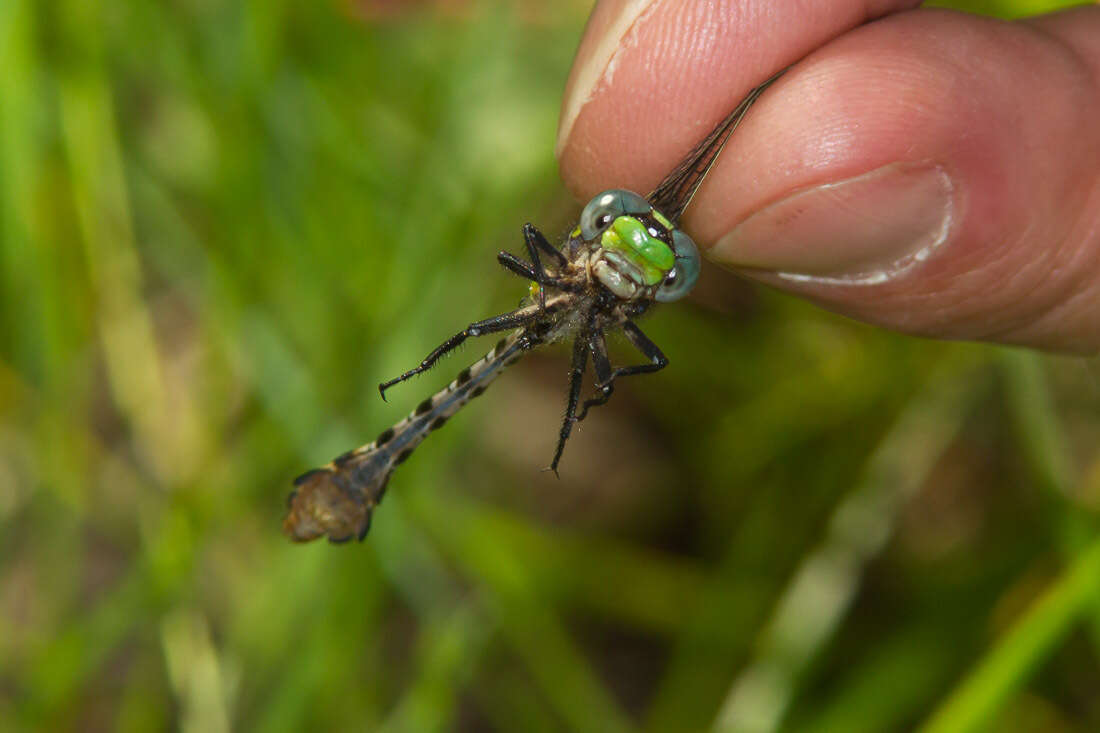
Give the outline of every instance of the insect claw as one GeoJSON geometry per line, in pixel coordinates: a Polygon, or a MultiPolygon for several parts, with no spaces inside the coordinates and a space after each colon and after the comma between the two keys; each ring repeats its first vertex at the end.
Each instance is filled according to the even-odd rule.
{"type": "Polygon", "coordinates": [[[381,397],[384,402],[387,402],[385,395],[386,386],[383,382],[378,385],[378,389],[381,397]]]}

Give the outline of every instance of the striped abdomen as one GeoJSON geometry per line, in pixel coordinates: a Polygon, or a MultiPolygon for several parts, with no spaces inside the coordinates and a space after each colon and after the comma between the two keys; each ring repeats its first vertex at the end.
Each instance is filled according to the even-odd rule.
{"type": "Polygon", "coordinates": [[[519,359],[524,352],[523,334],[515,334],[501,341],[480,360],[464,370],[444,389],[418,405],[410,415],[382,433],[374,442],[344,454],[323,467],[309,471],[295,480],[295,489],[288,498],[289,510],[283,524],[284,532],[295,541],[309,541],[326,534],[331,542],[343,542],[355,537],[361,541],[369,529],[372,511],[381,500],[391,473],[430,432],[440,427],[470,400],[480,395],[505,367],[519,359]]]}

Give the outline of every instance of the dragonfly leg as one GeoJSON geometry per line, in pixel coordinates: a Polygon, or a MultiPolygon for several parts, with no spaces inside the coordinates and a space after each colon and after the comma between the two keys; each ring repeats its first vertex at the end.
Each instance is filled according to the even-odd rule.
{"type": "Polygon", "coordinates": [[[557,249],[552,246],[541,232],[534,226],[529,223],[524,225],[524,234],[527,245],[533,261],[538,262],[538,258],[533,248],[536,247],[552,258],[559,267],[564,267],[567,263],[567,259],[565,255],[557,249]]]}
{"type": "Polygon", "coordinates": [[[557,476],[557,467],[560,461],[566,442],[577,419],[575,415],[581,389],[583,374],[586,366],[588,353],[587,340],[580,334],[574,342],[571,365],[570,387],[566,412],[561,428],[559,438],[553,459],[549,467],[557,476]]]}
{"type": "Polygon", "coordinates": [[[584,288],[559,279],[544,271],[541,281],[533,266],[521,258],[507,251],[500,251],[497,256],[498,262],[506,269],[519,276],[544,286],[548,285],[567,292],[578,292],[584,288]]]}
{"type": "Polygon", "coordinates": [[[416,367],[393,379],[379,385],[380,394],[385,401],[385,391],[389,388],[429,369],[443,356],[458,347],[468,338],[517,328],[523,326],[536,319],[541,315],[538,311],[532,311],[528,309],[521,309],[473,323],[438,346],[416,367]]]}
{"type": "Polygon", "coordinates": [[[614,386],[610,362],[608,357],[605,338],[601,332],[593,330],[588,336],[588,348],[592,357],[598,395],[585,401],[577,418],[578,422],[584,419],[591,407],[603,405],[609,400],[614,390],[614,386]]]}
{"type": "Polygon", "coordinates": [[[567,261],[563,254],[551,246],[539,230],[530,223],[525,223],[523,230],[527,250],[533,264],[532,269],[536,276],[535,280],[539,286],[539,294],[540,310],[545,310],[545,285],[554,284],[554,279],[549,276],[542,264],[539,254],[540,249],[554,259],[558,267],[563,267],[567,261]]]}
{"type": "Polygon", "coordinates": [[[500,251],[497,256],[498,261],[504,268],[517,275],[526,279],[537,282],[538,277],[531,265],[515,255],[506,251],[500,251]]]}
{"type": "Polygon", "coordinates": [[[658,371],[668,365],[669,361],[660,349],[631,321],[626,321],[623,325],[623,332],[635,347],[650,359],[649,363],[616,368],[611,370],[607,360],[606,347],[602,334],[595,334],[599,341],[591,341],[589,347],[592,352],[597,381],[596,388],[601,392],[596,397],[586,400],[577,419],[579,421],[584,419],[589,409],[607,403],[614,390],[614,382],[617,378],[658,371]]]}
{"type": "Polygon", "coordinates": [[[529,263],[507,251],[498,252],[497,260],[506,269],[519,276],[539,284],[539,298],[540,310],[545,310],[545,285],[560,286],[558,279],[550,275],[545,269],[538,254],[538,249],[542,248],[559,258],[559,265],[566,263],[563,255],[552,247],[533,225],[527,224],[524,229],[526,244],[533,263],[529,263]]]}
{"type": "Polygon", "coordinates": [[[646,336],[636,324],[629,320],[624,322],[622,327],[624,334],[639,351],[650,360],[650,363],[616,368],[612,373],[611,380],[622,377],[659,371],[668,365],[669,361],[662,351],[646,336]]]}

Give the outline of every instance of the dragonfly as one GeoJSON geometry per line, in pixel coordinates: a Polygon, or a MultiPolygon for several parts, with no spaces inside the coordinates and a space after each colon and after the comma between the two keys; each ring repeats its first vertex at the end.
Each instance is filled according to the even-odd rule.
{"type": "Polygon", "coordinates": [[[528,281],[528,293],[518,309],[472,323],[439,345],[415,367],[378,386],[384,401],[388,389],[428,370],[471,337],[508,332],[484,357],[462,370],[448,386],[419,403],[408,416],[384,431],[374,440],[296,478],[282,529],[289,538],[302,543],[325,536],[333,543],[364,539],[394,471],[430,433],[438,429],[465,405],[483,393],[504,369],[538,346],[573,339],[567,405],[549,470],[556,472],[574,425],[585,419],[591,409],[609,402],[617,379],[659,371],[670,363],[665,354],[634,322],[654,304],[680,300],[695,286],[702,262],[694,242],[677,224],[726,143],[758,98],[784,72],[780,72],[753,89],[646,197],[623,189],[611,189],[594,196],[583,209],[577,225],[556,248],[530,222],[522,228],[529,261],[503,250],[496,259],[506,270],[528,281]],[[606,333],[620,331],[645,359],[642,363],[612,367],[607,350],[606,333]],[[595,395],[581,402],[582,382],[590,357],[595,377],[595,395]]]}

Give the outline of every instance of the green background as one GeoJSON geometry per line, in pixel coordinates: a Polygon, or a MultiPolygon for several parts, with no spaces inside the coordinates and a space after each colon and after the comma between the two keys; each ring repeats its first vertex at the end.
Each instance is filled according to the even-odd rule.
{"type": "MultiPolygon", "coordinates": [[[[495,265],[496,250],[520,251],[523,222],[565,232],[578,208],[561,187],[552,153],[561,91],[588,9],[585,3],[112,1],[0,2],[0,730],[702,730],[938,730],[1100,730],[1100,387],[1083,361],[984,346],[927,342],[862,326],[706,267],[696,295],[647,317],[645,329],[673,361],[667,371],[628,382],[574,434],[557,480],[546,472],[565,399],[567,349],[557,346],[524,360],[397,471],[364,544],[291,546],[278,529],[293,476],[377,435],[491,344],[475,344],[381,402],[375,388],[467,322],[513,307],[525,286],[495,265]]],[[[1051,3],[971,3],[967,9],[1019,17],[1051,3]]]]}

